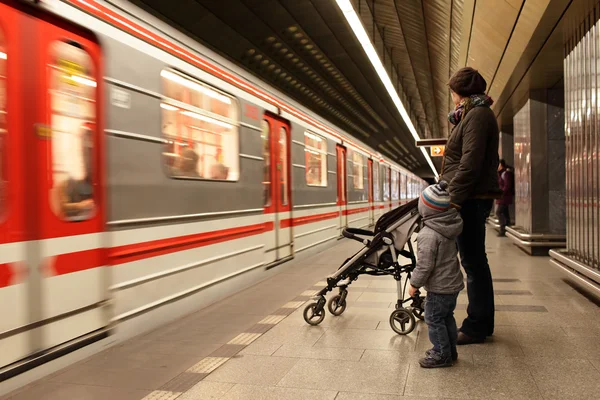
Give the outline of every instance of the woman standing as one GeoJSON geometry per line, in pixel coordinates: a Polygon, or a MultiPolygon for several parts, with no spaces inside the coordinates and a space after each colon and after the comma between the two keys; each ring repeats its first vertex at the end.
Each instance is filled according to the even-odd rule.
{"type": "Polygon", "coordinates": [[[493,200],[500,196],[497,174],[499,159],[498,154],[499,130],[494,113],[490,108],[493,103],[492,99],[485,94],[487,84],[484,78],[474,69],[467,67],[456,72],[449,82],[453,101],[456,107],[449,115],[449,120],[454,126],[446,147],[441,178],[449,183],[452,204],[460,205],[460,213],[463,220],[463,230],[457,240],[462,265],[467,275],[467,288],[469,304],[467,310],[468,315],[460,329],[457,344],[462,345],[482,342],[494,332],[494,298],[492,278],[485,248],[485,223],[493,205],[493,200]]]}

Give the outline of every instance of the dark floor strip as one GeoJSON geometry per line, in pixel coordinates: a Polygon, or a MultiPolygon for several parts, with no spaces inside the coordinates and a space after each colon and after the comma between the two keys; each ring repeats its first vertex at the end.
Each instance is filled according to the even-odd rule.
{"type": "Polygon", "coordinates": [[[494,293],[496,295],[533,295],[533,293],[527,290],[495,290],[494,293]]]}
{"type": "Polygon", "coordinates": [[[496,305],[495,308],[496,311],[522,312],[548,312],[547,307],[536,305],[496,305]]]}

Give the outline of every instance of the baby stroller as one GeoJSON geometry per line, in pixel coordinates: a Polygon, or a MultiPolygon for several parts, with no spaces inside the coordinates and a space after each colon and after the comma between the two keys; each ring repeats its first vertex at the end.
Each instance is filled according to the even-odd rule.
{"type": "Polygon", "coordinates": [[[346,228],[343,232],[344,237],[361,242],[366,246],[352,257],[346,260],[336,272],[327,278],[327,286],[316,294],[315,301],[308,304],[304,310],[304,320],[311,325],[318,325],[325,319],[325,295],[335,288],[339,288],[339,294],[330,299],[327,306],[331,314],[338,316],[345,312],[348,287],[353,281],[357,280],[359,275],[365,274],[377,276],[392,275],[397,282],[398,298],[395,309],[391,314],[389,320],[392,329],[397,333],[403,335],[410,334],[416,325],[415,317],[424,320],[424,297],[417,292],[414,297],[404,298],[407,284],[412,272],[416,266],[416,260],[412,244],[410,240],[413,233],[417,232],[421,218],[418,212],[418,199],[414,199],[408,203],[384,214],[377,221],[374,231],[352,228],[346,228]],[[398,254],[410,260],[410,264],[400,265],[398,261],[398,254]],[[406,274],[406,278],[402,284],[402,274],[406,274]],[[408,301],[412,301],[408,308],[404,306],[408,301]]]}

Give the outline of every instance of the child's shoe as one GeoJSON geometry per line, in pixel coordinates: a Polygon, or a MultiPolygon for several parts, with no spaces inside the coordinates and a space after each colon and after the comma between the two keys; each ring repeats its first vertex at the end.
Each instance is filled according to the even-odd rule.
{"type": "Polygon", "coordinates": [[[430,350],[426,353],[426,357],[419,360],[420,366],[424,368],[436,368],[449,367],[453,365],[452,356],[447,356],[445,357],[438,353],[430,350]]]}
{"type": "MultiPolygon", "coordinates": [[[[455,348],[451,350],[451,354],[452,360],[453,362],[457,361],[458,357],[458,354],[455,348]]],[[[425,352],[426,357],[433,353],[433,349],[430,349],[425,352]]]]}

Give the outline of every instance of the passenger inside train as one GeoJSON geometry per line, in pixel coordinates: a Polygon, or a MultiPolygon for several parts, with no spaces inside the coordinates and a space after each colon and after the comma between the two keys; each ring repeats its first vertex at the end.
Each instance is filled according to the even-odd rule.
{"type": "Polygon", "coordinates": [[[68,178],[59,184],[56,192],[58,196],[58,201],[63,216],[67,219],[72,220],[85,219],[89,218],[94,211],[95,207],[93,196],[92,167],[93,141],[93,132],[90,126],[83,125],[80,132],[81,140],[81,153],[84,170],[83,178],[78,179],[69,174],[68,178]]]}
{"type": "Polygon", "coordinates": [[[194,178],[199,178],[200,176],[197,169],[199,157],[193,149],[189,148],[184,148],[178,158],[176,159],[174,171],[173,172],[175,176],[194,178]]]}
{"type": "Polygon", "coordinates": [[[220,163],[216,163],[211,166],[210,174],[210,178],[212,179],[219,180],[225,180],[228,178],[228,174],[229,170],[228,169],[224,164],[220,163]]]}

